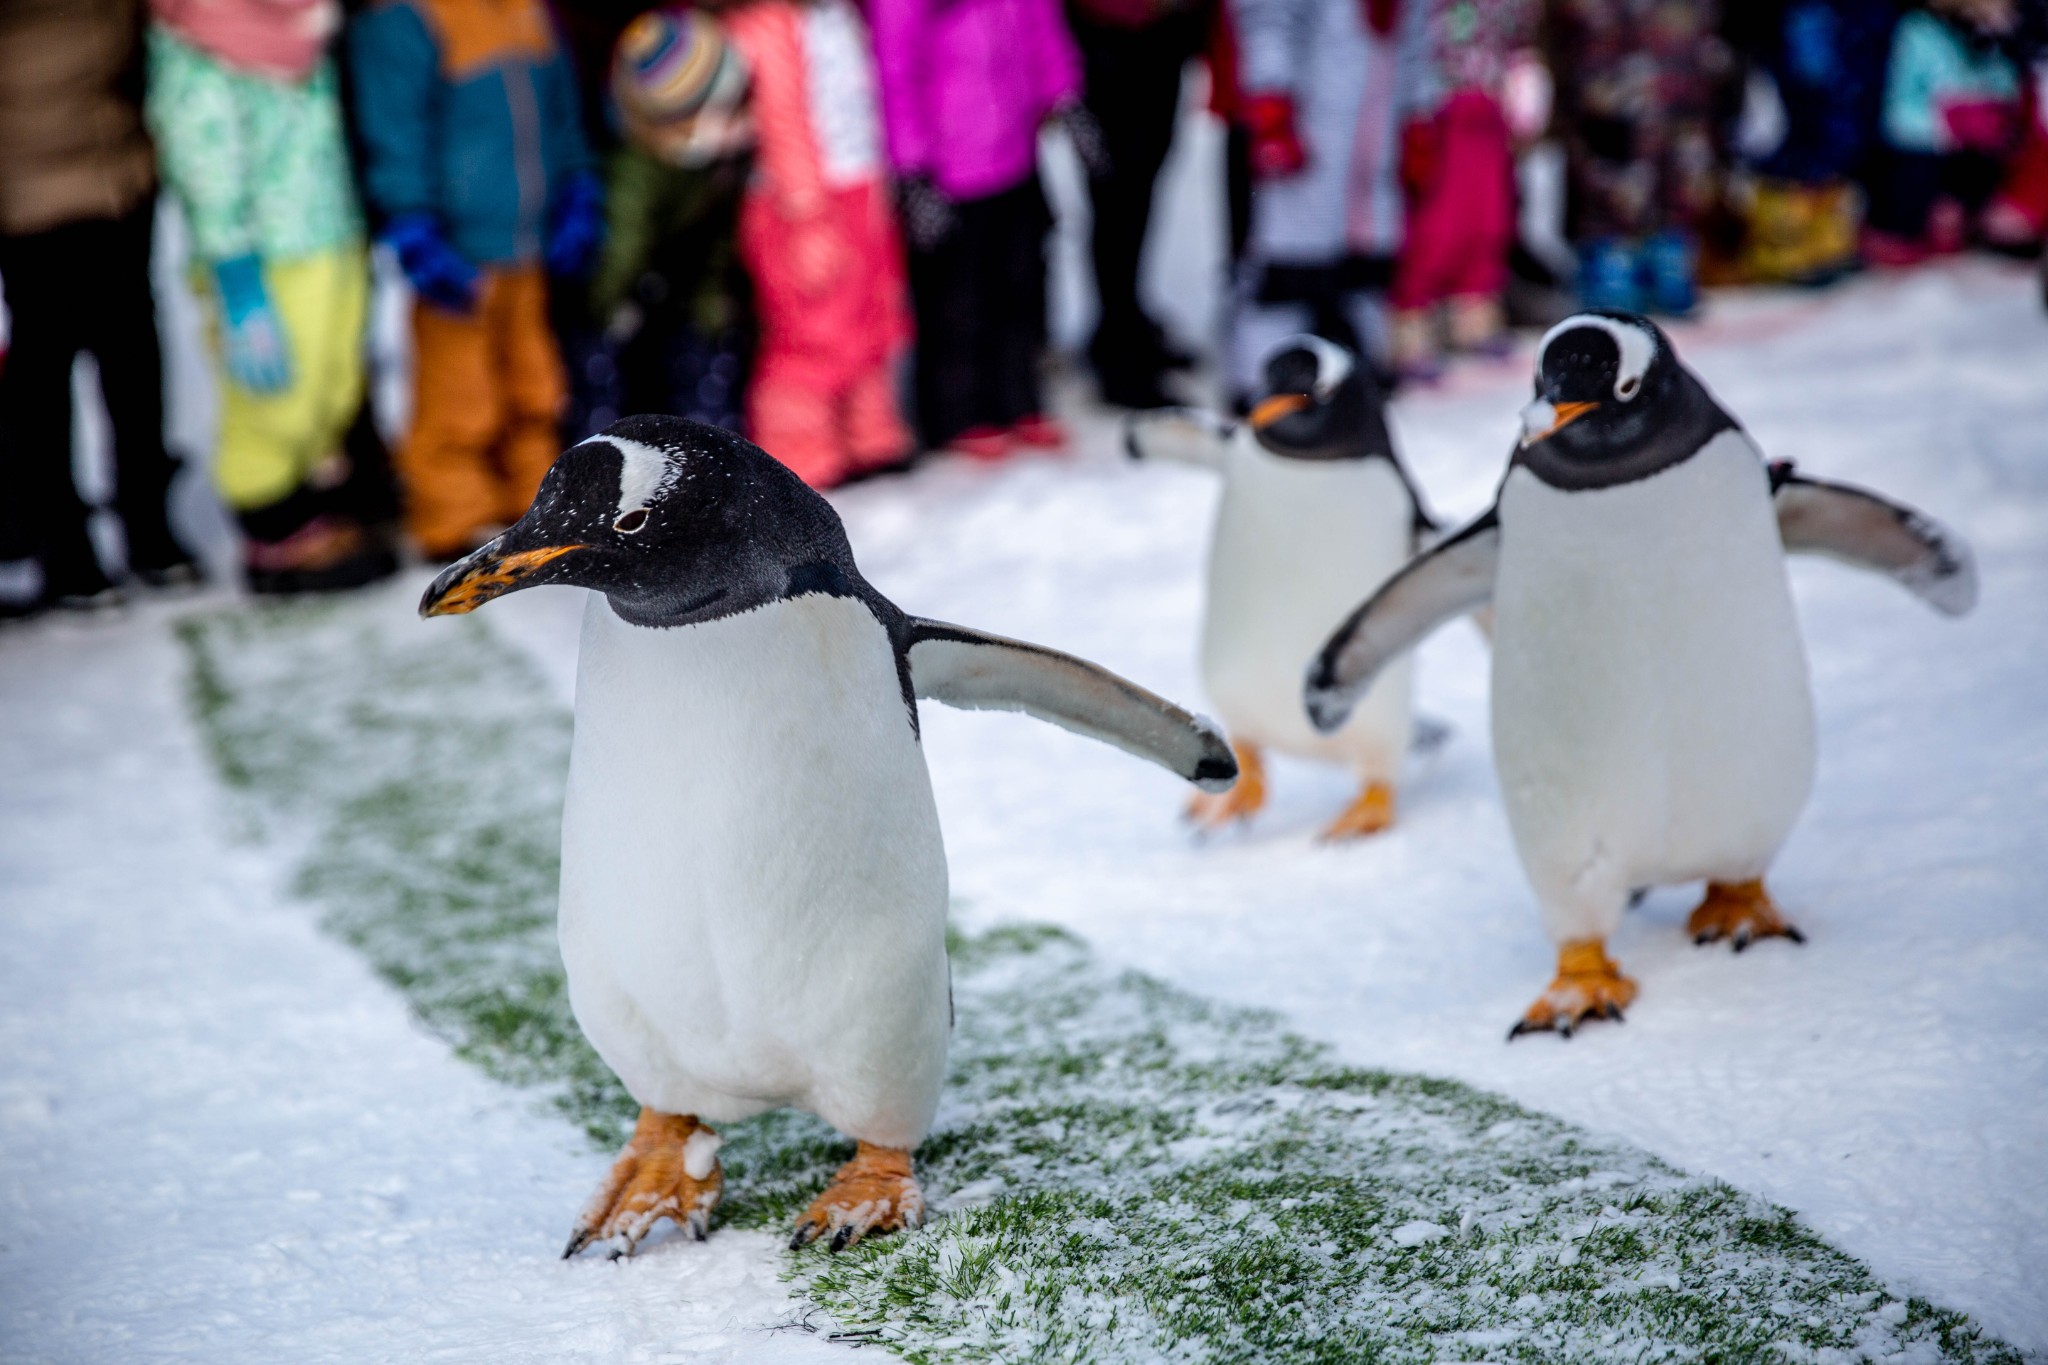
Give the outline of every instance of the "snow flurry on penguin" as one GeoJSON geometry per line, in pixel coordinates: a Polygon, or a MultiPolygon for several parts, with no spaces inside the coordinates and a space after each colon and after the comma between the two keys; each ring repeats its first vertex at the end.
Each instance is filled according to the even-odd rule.
{"type": "Polygon", "coordinates": [[[948,870],[918,731],[917,698],[1030,713],[1143,756],[1206,788],[1226,787],[1236,772],[1226,743],[1207,723],[1089,663],[1048,650],[906,615],[863,580],[833,508],[759,448],[721,429],[671,417],[632,417],[560,455],[527,513],[502,535],[439,575],[421,602],[423,616],[464,613],[506,592],[547,583],[588,586],[562,844],[559,932],[572,1009],[592,1044],[643,1107],[633,1136],[572,1235],[566,1255],[613,1236],[629,1250],[664,1216],[703,1237],[722,1186],[713,1124],[787,1106],[809,1110],[858,1141],[857,1153],[797,1222],[793,1246],[824,1236],[832,1249],[922,1220],[923,1202],[910,1162],[935,1113],[952,1019],[945,933],[948,870]]]}
{"type": "Polygon", "coordinates": [[[1798,477],[1788,464],[1767,465],[1746,433],[1679,361],[1661,330],[1634,315],[1590,311],[1560,322],[1539,344],[1535,397],[1493,508],[1393,578],[1343,624],[1310,667],[1304,699],[1318,727],[1335,729],[1373,676],[1446,619],[1492,602],[1492,731],[1502,795],[1519,855],[1560,953],[1556,978],[1511,1032],[1572,1028],[1590,1016],[1618,1019],[1637,991],[1604,949],[1634,891],[1703,879],[1707,892],[1686,926],[1697,942],[1801,936],[1777,912],[1762,879],[1810,794],[1815,762],[1815,727],[1808,671],[1784,563],[1786,552],[1818,552],[1889,575],[1946,615],[1971,609],[1977,585],[1968,545],[1930,518],[1859,489],[1798,477]]]}
{"type": "Polygon", "coordinates": [[[1127,429],[1127,450],[1135,459],[1179,461],[1216,469],[1225,477],[1209,556],[1200,659],[1204,687],[1231,740],[1242,775],[1227,793],[1197,795],[1187,813],[1198,826],[1215,829],[1254,816],[1266,800],[1262,754],[1267,750],[1344,764],[1360,779],[1360,794],[1325,832],[1326,839],[1368,835],[1388,827],[1394,818],[1395,782],[1412,733],[1410,668],[1404,659],[1385,670],[1336,732],[1318,734],[1301,711],[1302,666],[1354,604],[1409,562],[1432,523],[1392,446],[1377,387],[1348,351],[1322,338],[1304,335],[1282,342],[1265,361],[1265,391],[1242,424],[1183,409],[1134,414],[1127,429]]]}

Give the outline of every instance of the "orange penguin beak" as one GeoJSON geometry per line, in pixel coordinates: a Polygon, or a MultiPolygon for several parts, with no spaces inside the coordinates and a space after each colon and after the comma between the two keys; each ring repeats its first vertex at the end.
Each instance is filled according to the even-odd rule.
{"type": "Polygon", "coordinates": [[[1313,401],[1309,395],[1297,393],[1282,393],[1272,395],[1260,401],[1250,412],[1248,420],[1255,430],[1261,429],[1293,413],[1309,407],[1313,401]]]}
{"type": "Polygon", "coordinates": [[[1567,425],[1599,407],[1598,402],[1567,402],[1552,404],[1538,400],[1523,410],[1524,432],[1521,444],[1526,446],[1549,437],[1567,425]]]}
{"type": "Polygon", "coordinates": [[[542,566],[569,553],[589,547],[582,545],[565,545],[536,548],[501,556],[486,548],[450,566],[431,585],[420,603],[420,615],[430,617],[468,613],[489,601],[519,587],[542,566]]]}

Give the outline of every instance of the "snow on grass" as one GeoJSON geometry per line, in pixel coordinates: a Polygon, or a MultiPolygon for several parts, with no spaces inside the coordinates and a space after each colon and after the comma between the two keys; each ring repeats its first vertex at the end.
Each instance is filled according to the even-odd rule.
{"type": "MultiPolygon", "coordinates": [[[[1136,973],[1118,973],[1058,929],[1008,925],[954,943],[958,1030],[939,1124],[918,1157],[937,1218],[923,1232],[872,1242],[836,1258],[816,1248],[788,1257],[793,1284],[855,1340],[878,1343],[911,1360],[2019,1361],[1960,1314],[1892,1295],[1864,1268],[1769,1203],[1455,1082],[1348,1067],[1262,1012],[1215,1005],[1136,973]]],[[[529,662],[475,622],[394,628],[346,604],[208,614],[187,624],[193,699],[223,777],[242,792],[254,830],[300,849],[298,887],[461,1054],[507,1082],[541,1088],[602,1147],[623,1140],[634,1106],[578,1034],[567,1006],[552,929],[558,818],[569,721],[529,662]]],[[[812,1118],[785,1112],[734,1126],[726,1135],[727,1225],[778,1227],[819,1188],[850,1145],[812,1118]]]]}

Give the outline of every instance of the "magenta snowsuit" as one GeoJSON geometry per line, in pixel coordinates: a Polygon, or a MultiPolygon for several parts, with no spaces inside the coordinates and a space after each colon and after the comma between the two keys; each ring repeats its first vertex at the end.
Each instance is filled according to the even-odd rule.
{"type": "Polygon", "coordinates": [[[868,10],[879,74],[889,159],[898,176],[926,175],[939,190],[955,200],[979,199],[1013,188],[1035,172],[1038,126],[1055,107],[1080,95],[1081,61],[1056,0],[870,0],[868,10]]]}

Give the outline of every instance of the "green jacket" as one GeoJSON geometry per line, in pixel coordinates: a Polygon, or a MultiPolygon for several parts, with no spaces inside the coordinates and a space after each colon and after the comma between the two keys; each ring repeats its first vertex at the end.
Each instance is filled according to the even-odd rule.
{"type": "Polygon", "coordinates": [[[331,60],[324,60],[304,83],[292,83],[236,70],[154,25],[148,38],[148,88],[144,113],[156,140],[161,176],[183,205],[195,256],[212,262],[252,254],[273,259],[300,258],[361,241],[364,227],[350,168],[336,74],[331,60]]]}
{"type": "Polygon", "coordinates": [[[607,166],[607,231],[604,249],[591,284],[591,301],[596,318],[608,319],[619,306],[633,299],[643,278],[651,274],[662,278],[666,307],[682,313],[706,333],[719,331],[737,321],[744,287],[736,250],[736,222],[740,195],[748,175],[745,161],[720,162],[705,168],[679,168],[629,146],[611,153],[607,166]]]}

